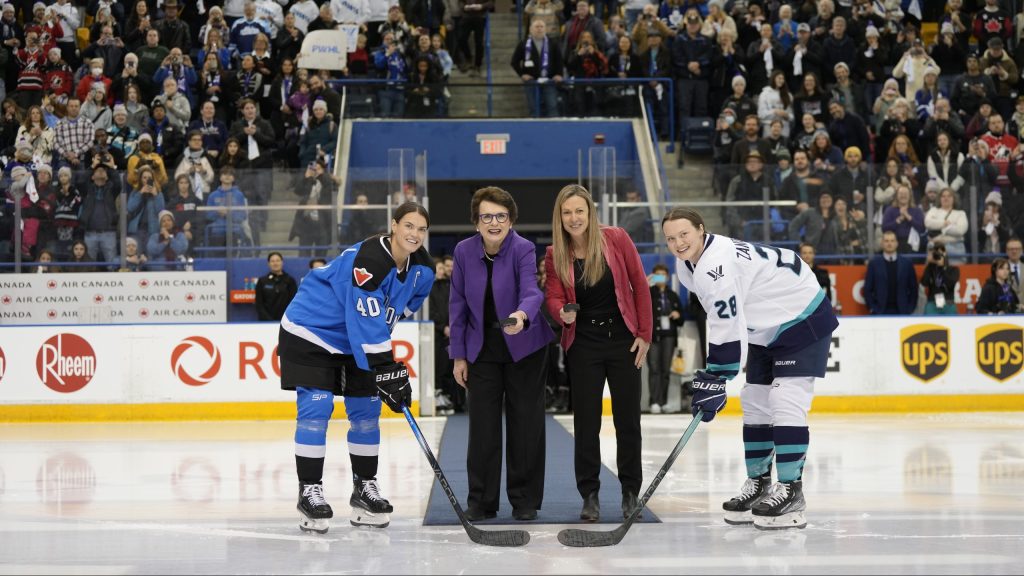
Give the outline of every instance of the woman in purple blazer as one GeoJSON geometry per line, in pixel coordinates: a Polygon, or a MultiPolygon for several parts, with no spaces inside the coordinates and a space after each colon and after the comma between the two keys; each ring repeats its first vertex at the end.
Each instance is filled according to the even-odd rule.
{"type": "Polygon", "coordinates": [[[495,517],[499,506],[502,434],[501,425],[504,408],[506,425],[507,494],[515,520],[534,520],[543,500],[545,451],[544,377],[547,345],[555,336],[540,311],[545,297],[537,285],[535,245],[510,229],[517,219],[517,207],[510,193],[496,187],[485,187],[474,193],[470,212],[478,233],[455,247],[450,296],[450,357],[454,362],[454,378],[466,389],[470,425],[467,467],[469,490],[466,515],[472,521],[495,517]]]}

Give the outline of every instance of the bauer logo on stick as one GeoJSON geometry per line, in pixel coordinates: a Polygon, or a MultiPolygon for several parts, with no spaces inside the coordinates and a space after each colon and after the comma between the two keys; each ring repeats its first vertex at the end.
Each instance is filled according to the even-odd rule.
{"type": "Polygon", "coordinates": [[[948,369],[950,362],[949,329],[943,326],[927,324],[918,324],[902,328],[900,333],[902,365],[908,374],[923,382],[928,382],[940,376],[948,369]]]}
{"type": "Polygon", "coordinates": [[[1017,375],[1024,366],[1024,330],[1019,326],[1007,324],[994,324],[982,326],[976,329],[976,346],[977,364],[980,370],[991,378],[1001,382],[1005,381],[1017,375]]]}
{"type": "Polygon", "coordinates": [[[373,278],[373,274],[367,271],[366,268],[354,268],[353,270],[355,282],[357,286],[363,286],[367,282],[373,278]]]}

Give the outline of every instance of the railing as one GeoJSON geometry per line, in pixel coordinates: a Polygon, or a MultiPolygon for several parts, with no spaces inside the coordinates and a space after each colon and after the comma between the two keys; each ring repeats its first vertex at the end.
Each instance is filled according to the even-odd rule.
{"type": "Polygon", "coordinates": [[[487,94],[487,108],[489,117],[493,115],[493,84],[491,60],[491,18],[488,12],[485,21],[485,50],[486,72],[487,94]]]}
{"type": "MultiPolygon", "coordinates": [[[[660,144],[656,126],[652,113],[651,107],[641,99],[641,108],[644,113],[645,124],[649,135],[649,144],[653,151],[653,159],[656,164],[657,184],[657,188],[660,192],[663,201],[670,200],[664,164],[660,151],[660,144]]],[[[668,152],[672,153],[672,147],[675,144],[670,144],[668,152]]]]}
{"type": "MultiPolygon", "coordinates": [[[[436,99],[446,87],[451,94],[447,115],[419,116],[415,118],[502,117],[520,117],[516,116],[496,116],[493,104],[495,99],[520,99],[525,103],[524,89],[532,89],[539,98],[541,90],[548,86],[554,86],[558,94],[558,113],[554,117],[640,117],[639,107],[630,107],[628,115],[623,113],[625,109],[615,107],[621,101],[617,94],[624,88],[632,88],[642,94],[651,81],[663,85],[670,103],[674,101],[675,90],[672,78],[664,77],[633,79],[603,78],[586,79],[580,78],[567,78],[561,82],[501,83],[491,82],[489,76],[487,82],[472,83],[466,82],[454,83],[435,83],[432,98],[436,99]],[[451,111],[451,103],[457,101],[462,89],[487,87],[489,96],[485,114],[468,114],[461,116],[451,111]],[[592,88],[599,96],[592,114],[578,110],[573,99],[577,88],[592,88]]],[[[375,103],[377,91],[389,88],[410,91],[413,85],[409,82],[399,83],[382,79],[347,79],[329,81],[337,89],[361,87],[368,92],[375,103]]],[[[373,110],[352,110],[351,103],[344,114],[348,117],[377,117],[375,105],[373,110]]],[[[666,113],[668,125],[667,133],[675,133],[676,118],[674,106],[668,106],[666,113]]],[[[406,117],[412,117],[407,110],[406,117]]]]}
{"type": "Polygon", "coordinates": [[[517,23],[517,38],[524,38],[524,33],[523,28],[525,3],[529,0],[513,0],[516,7],[517,23]]]}
{"type": "MultiPolygon", "coordinates": [[[[428,192],[425,157],[406,160],[393,178],[388,168],[347,170],[346,188],[339,193],[333,180],[323,183],[319,198],[308,201],[312,183],[305,172],[278,169],[243,173],[237,185],[245,201],[237,205],[234,195],[226,195],[222,206],[212,208],[197,200],[194,207],[173,213],[175,235],[189,222],[189,241],[184,251],[146,253],[150,239],[158,232],[158,205],[144,209],[139,217],[129,217],[124,207],[133,193],[126,184],[118,197],[118,226],[104,239],[86,230],[88,223],[83,221],[68,237],[60,236],[55,220],[24,218],[18,208],[23,204],[9,199],[0,217],[0,228],[9,231],[26,229],[22,223],[36,220],[28,229],[40,228],[36,236],[9,233],[0,239],[0,272],[33,273],[44,250],[56,261],[44,264],[76,269],[92,263],[111,270],[139,268],[138,255],[147,254],[146,266],[164,269],[186,269],[191,261],[195,269],[230,268],[236,260],[262,259],[274,249],[292,257],[334,256],[350,244],[388,228],[393,207],[412,196],[434,208],[431,247],[437,254],[450,253],[455,242],[475,232],[464,216],[469,211],[464,189],[435,183],[428,192]],[[104,250],[79,262],[70,261],[73,239],[104,250]],[[223,209],[224,220],[212,215],[223,209]],[[130,249],[128,237],[136,238],[130,249]],[[240,213],[237,223],[230,217],[240,213]]],[[[818,242],[819,260],[861,262],[880,251],[880,237],[887,208],[892,219],[898,211],[888,206],[893,188],[876,166],[864,166],[864,190],[844,188],[840,176],[823,171],[806,180],[805,198],[790,180],[782,185],[774,184],[776,165],[764,166],[764,176],[754,184],[744,167],[715,165],[710,182],[697,184],[700,199],[680,199],[681,190],[670,197],[645,197],[637,164],[601,155],[602,163],[585,184],[594,189],[603,221],[627,227],[643,252],[658,253],[664,250],[659,217],[674,205],[696,208],[703,212],[709,231],[747,240],[791,247],[802,241],[818,242]],[[839,222],[835,217],[816,220],[804,212],[820,210],[819,194],[824,190],[842,200],[857,230],[827,237],[807,228],[839,222]],[[641,202],[622,202],[628,190],[640,191],[641,202]],[[843,244],[853,237],[857,244],[843,244]]],[[[900,230],[900,250],[913,260],[924,261],[931,241],[945,240],[951,261],[970,263],[987,262],[1004,251],[1006,238],[1024,229],[1024,215],[1004,212],[999,226],[986,229],[988,214],[996,206],[983,204],[992,185],[971,178],[958,187],[957,204],[968,220],[967,232],[952,234],[933,228],[919,235],[916,245],[900,230]],[[993,250],[990,231],[1002,242],[993,250]]],[[[519,200],[521,217],[516,226],[542,246],[551,239],[550,200],[570,178],[511,190],[519,200]],[[545,201],[528,202],[529,193],[545,201]]],[[[83,195],[89,193],[87,172],[78,174],[75,183],[83,195]]],[[[159,203],[167,207],[172,184],[159,203]]],[[[1008,205],[1012,197],[1008,189],[1003,197],[1008,205]]],[[[0,191],[10,184],[0,180],[0,191]]]]}

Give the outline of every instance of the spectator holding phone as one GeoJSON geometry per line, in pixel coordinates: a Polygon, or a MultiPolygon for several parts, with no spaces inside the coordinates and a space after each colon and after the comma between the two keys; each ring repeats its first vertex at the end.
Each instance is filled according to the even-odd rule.
{"type": "MultiPolygon", "coordinates": [[[[332,211],[316,208],[300,208],[295,215],[289,237],[289,241],[297,238],[300,246],[308,247],[299,251],[300,256],[324,255],[331,241],[332,211]]],[[[318,158],[308,165],[301,183],[296,189],[296,193],[302,197],[299,203],[305,206],[332,204],[334,200],[333,194],[334,182],[323,158],[318,158]]]]}
{"type": "Polygon", "coordinates": [[[153,166],[145,165],[138,170],[139,180],[139,186],[130,193],[127,200],[127,230],[129,234],[143,241],[148,241],[151,233],[156,232],[159,228],[159,214],[165,210],[165,200],[161,189],[157,183],[153,166]]]}
{"type": "MultiPolygon", "coordinates": [[[[162,210],[159,214],[159,229],[150,236],[146,245],[150,270],[172,270],[176,268],[178,260],[186,254],[189,248],[188,232],[177,227],[173,213],[168,210],[162,210]]],[[[186,227],[190,226],[190,222],[186,221],[186,227]]]]}
{"type": "Polygon", "coordinates": [[[191,130],[187,136],[187,146],[177,167],[174,174],[175,179],[183,175],[188,177],[194,193],[200,201],[208,194],[215,180],[215,171],[211,162],[204,149],[204,137],[202,132],[198,130],[191,130]]]}
{"type": "Polygon", "coordinates": [[[957,310],[955,302],[956,286],[960,278],[960,270],[949,263],[945,245],[941,242],[935,242],[928,254],[927,263],[921,276],[920,283],[925,289],[927,300],[924,311],[924,315],[957,315],[957,310]]]}

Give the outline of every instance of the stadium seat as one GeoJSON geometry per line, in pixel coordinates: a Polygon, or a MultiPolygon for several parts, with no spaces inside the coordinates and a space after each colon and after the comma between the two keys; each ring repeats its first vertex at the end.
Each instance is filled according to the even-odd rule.
{"type": "Polygon", "coordinates": [[[715,126],[714,119],[710,117],[689,117],[683,119],[683,148],[687,153],[694,154],[711,154],[715,135],[715,126]]]}

